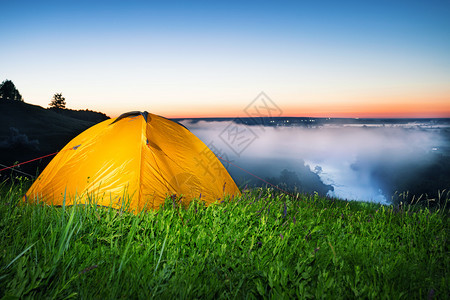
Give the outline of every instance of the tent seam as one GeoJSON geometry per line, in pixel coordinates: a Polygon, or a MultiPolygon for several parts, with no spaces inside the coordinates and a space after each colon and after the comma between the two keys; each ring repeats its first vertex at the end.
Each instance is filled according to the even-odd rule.
{"type": "Polygon", "coordinates": [[[142,201],[141,200],[142,193],[141,190],[142,171],[143,166],[142,165],[142,161],[143,161],[142,157],[143,153],[142,148],[143,148],[142,141],[143,143],[142,136],[146,130],[147,123],[144,117],[143,118],[145,126],[145,128],[144,132],[141,125],[140,140],[139,147],[140,145],[139,165],[139,169],[138,188],[138,210],[140,206],[142,201]]]}

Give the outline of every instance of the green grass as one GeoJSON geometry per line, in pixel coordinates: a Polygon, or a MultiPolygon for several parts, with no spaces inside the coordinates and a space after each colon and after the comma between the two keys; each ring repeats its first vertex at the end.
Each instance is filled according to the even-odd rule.
{"type": "Polygon", "coordinates": [[[343,201],[304,195],[295,198],[266,189],[255,189],[244,193],[241,198],[206,207],[196,201],[185,209],[168,200],[162,210],[135,214],[91,205],[79,205],[57,208],[40,204],[34,205],[19,203],[27,186],[20,183],[13,186],[0,185],[0,297],[35,298],[175,298],[179,299],[204,298],[277,298],[318,298],[423,299],[429,297],[446,298],[450,293],[448,234],[448,211],[414,206],[393,207],[367,203],[343,201]]]}

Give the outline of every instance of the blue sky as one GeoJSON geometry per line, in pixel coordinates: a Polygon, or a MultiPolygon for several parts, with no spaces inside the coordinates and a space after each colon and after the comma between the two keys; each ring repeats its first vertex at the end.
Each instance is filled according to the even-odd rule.
{"type": "Polygon", "coordinates": [[[2,42],[0,49],[0,80],[12,79],[27,102],[46,106],[55,92],[63,92],[69,108],[101,110],[113,116],[129,110],[146,110],[167,116],[237,116],[262,90],[271,97],[286,115],[339,116],[450,116],[450,1],[358,1],[274,2],[139,1],[1,1],[0,35],[2,42]]]}

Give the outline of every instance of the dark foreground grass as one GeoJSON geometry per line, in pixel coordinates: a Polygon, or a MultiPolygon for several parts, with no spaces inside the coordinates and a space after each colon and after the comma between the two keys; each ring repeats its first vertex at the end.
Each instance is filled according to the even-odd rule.
{"type": "Polygon", "coordinates": [[[450,293],[447,212],[409,206],[401,208],[364,203],[332,200],[315,196],[301,196],[297,199],[265,189],[256,189],[245,193],[241,198],[206,207],[194,201],[188,208],[181,208],[169,200],[164,209],[134,215],[130,213],[91,205],[79,205],[59,208],[18,203],[25,188],[20,185],[13,187],[3,185],[0,194],[0,297],[37,298],[178,298],[182,299],[201,298],[331,298],[409,299],[446,298],[450,293]]]}

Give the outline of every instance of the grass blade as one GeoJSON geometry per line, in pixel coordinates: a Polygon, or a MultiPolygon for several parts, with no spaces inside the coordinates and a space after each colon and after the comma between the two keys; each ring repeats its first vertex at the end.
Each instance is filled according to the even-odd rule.
{"type": "Polygon", "coordinates": [[[3,268],[6,269],[10,266],[18,259],[22,256],[36,244],[38,242],[36,242],[34,243],[28,247],[18,255],[5,267],[3,268]]]}

